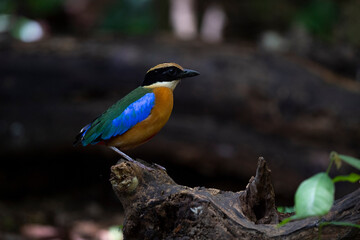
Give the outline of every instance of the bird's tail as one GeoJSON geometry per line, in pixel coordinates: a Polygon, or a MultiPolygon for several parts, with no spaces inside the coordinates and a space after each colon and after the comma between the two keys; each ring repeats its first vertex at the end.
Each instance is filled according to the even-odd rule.
{"type": "Polygon", "coordinates": [[[87,125],[80,130],[79,134],[75,137],[75,142],[74,140],[73,146],[76,146],[80,144],[84,138],[86,132],[91,126],[91,124],[89,124],[87,125]]]}

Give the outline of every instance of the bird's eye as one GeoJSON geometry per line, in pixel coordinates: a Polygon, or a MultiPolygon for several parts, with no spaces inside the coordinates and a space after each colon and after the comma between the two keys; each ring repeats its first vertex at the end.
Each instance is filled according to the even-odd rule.
{"type": "Polygon", "coordinates": [[[172,68],[168,70],[167,73],[169,76],[175,76],[176,72],[176,70],[172,68]]]}

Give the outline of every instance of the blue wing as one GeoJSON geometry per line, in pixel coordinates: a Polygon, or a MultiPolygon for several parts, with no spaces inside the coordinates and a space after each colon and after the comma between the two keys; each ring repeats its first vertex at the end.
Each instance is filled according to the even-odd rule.
{"type": "Polygon", "coordinates": [[[153,92],[147,93],[140,98],[130,104],[120,114],[113,114],[118,110],[117,106],[122,104],[121,100],[116,104],[111,107],[104,113],[92,123],[84,127],[82,131],[80,132],[81,142],[83,146],[90,144],[95,144],[103,140],[107,140],[112,137],[120,135],[124,133],[129,130],[133,126],[147,118],[150,114],[153,107],[155,103],[155,96],[153,92]]]}
{"type": "Polygon", "coordinates": [[[120,135],[124,133],[128,130],[135,125],[148,117],[154,105],[155,97],[154,93],[148,93],[144,95],[144,96],[128,106],[120,115],[111,121],[107,128],[103,131],[102,135],[102,139],[107,140],[114,136],[120,135]]]}

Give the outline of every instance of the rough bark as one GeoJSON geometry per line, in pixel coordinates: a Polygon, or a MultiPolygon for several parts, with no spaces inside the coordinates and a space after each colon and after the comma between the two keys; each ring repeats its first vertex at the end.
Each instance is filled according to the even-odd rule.
{"type": "MultiPolygon", "coordinates": [[[[268,168],[266,162],[263,158],[259,158],[256,176],[251,178],[245,190],[237,192],[222,191],[217,189],[198,187],[192,188],[176,184],[167,174],[165,170],[154,166],[154,170],[150,171],[141,168],[137,165],[123,160],[111,167],[111,183],[116,194],[124,207],[125,212],[124,233],[125,239],[301,239],[313,239],[318,237],[319,222],[339,220],[355,223],[360,223],[360,189],[337,201],[329,213],[321,218],[310,218],[291,222],[279,229],[275,225],[286,216],[276,211],[274,190],[271,181],[271,172],[268,168]]],[[[323,239],[359,239],[359,229],[347,227],[327,226],[322,231],[323,239]]]]}

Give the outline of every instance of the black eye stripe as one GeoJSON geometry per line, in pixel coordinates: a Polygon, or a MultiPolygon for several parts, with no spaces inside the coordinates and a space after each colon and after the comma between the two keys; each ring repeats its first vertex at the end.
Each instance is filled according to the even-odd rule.
{"type": "Polygon", "coordinates": [[[174,66],[170,66],[172,67],[167,67],[163,68],[155,69],[149,72],[145,75],[145,80],[144,78],[143,86],[147,85],[151,85],[152,83],[168,81],[172,81],[177,79],[178,73],[179,75],[182,71],[182,70],[174,66]]]}

